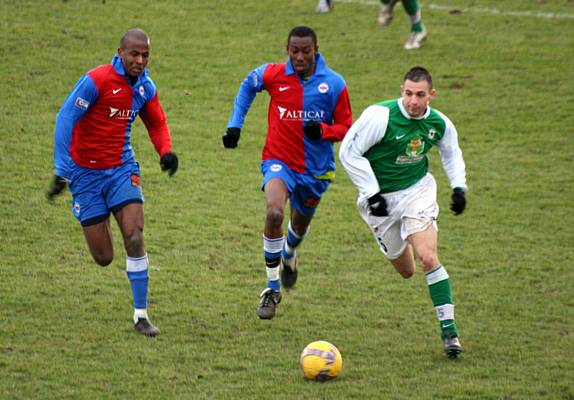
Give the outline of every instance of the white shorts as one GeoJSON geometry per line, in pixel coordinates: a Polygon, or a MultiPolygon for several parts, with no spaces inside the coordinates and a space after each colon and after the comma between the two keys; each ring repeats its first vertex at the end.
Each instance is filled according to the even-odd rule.
{"type": "Polygon", "coordinates": [[[428,173],[421,180],[414,185],[406,189],[384,194],[389,214],[387,217],[372,216],[367,204],[357,204],[360,215],[369,226],[374,235],[381,250],[387,258],[392,260],[398,258],[407,246],[407,239],[409,235],[426,230],[431,223],[438,231],[436,220],[439,212],[439,208],[436,199],[437,193],[436,182],[432,174],[428,173]]]}

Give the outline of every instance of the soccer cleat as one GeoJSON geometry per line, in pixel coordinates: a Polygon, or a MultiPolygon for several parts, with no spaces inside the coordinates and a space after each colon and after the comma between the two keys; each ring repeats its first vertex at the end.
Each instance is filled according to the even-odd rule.
{"type": "Polygon", "coordinates": [[[381,6],[381,10],[377,21],[380,27],[382,28],[386,27],[390,25],[393,19],[393,9],[398,0],[394,0],[389,4],[384,4],[381,6]]]}
{"type": "Polygon", "coordinates": [[[160,330],[156,327],[146,318],[139,318],[137,322],[134,325],[134,329],[140,333],[144,335],[149,337],[153,337],[157,336],[160,332],[160,330]]]}
{"type": "Polygon", "coordinates": [[[425,28],[423,26],[423,30],[420,32],[412,32],[407,40],[404,45],[404,48],[408,50],[415,49],[419,49],[422,45],[423,41],[425,40],[427,36],[427,32],[425,28]]]}
{"type": "Polygon", "coordinates": [[[456,334],[451,333],[449,334],[443,335],[444,350],[446,354],[449,358],[457,358],[460,353],[462,352],[462,348],[458,338],[456,334]]]}
{"type": "Polygon", "coordinates": [[[276,305],[280,303],[282,297],[280,292],[274,291],[270,288],[266,288],[260,295],[261,299],[257,309],[257,313],[260,319],[270,319],[274,318],[276,305]]]}
{"type": "Polygon", "coordinates": [[[297,280],[298,275],[297,264],[297,257],[296,252],[291,259],[286,259],[282,258],[283,267],[280,273],[281,282],[282,286],[288,289],[293,287],[297,280]]]}
{"type": "Polygon", "coordinates": [[[319,0],[319,1],[316,8],[316,12],[319,13],[326,13],[330,12],[333,8],[334,4],[333,5],[333,0],[319,0]]]}

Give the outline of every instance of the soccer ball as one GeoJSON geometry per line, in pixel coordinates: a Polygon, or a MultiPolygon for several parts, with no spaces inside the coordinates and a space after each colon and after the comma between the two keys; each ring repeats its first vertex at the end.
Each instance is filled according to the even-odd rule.
{"type": "Polygon", "coordinates": [[[307,379],[321,381],[331,380],[337,377],[340,373],[342,369],[342,358],[338,349],[332,344],[326,341],[315,341],[306,346],[300,357],[300,363],[304,374],[307,379]]]}

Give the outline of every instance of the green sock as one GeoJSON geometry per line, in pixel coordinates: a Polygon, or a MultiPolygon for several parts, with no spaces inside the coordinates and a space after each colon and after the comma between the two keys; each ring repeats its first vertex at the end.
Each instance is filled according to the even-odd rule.
{"type": "Polygon", "coordinates": [[[450,280],[448,274],[442,265],[440,265],[432,271],[426,274],[427,282],[431,299],[435,308],[440,325],[442,337],[448,334],[458,334],[458,330],[454,318],[454,304],[452,298],[452,290],[450,280]]]}
{"type": "Polygon", "coordinates": [[[423,25],[421,21],[420,20],[417,22],[412,24],[411,27],[411,32],[422,32],[423,30],[423,25]]]}

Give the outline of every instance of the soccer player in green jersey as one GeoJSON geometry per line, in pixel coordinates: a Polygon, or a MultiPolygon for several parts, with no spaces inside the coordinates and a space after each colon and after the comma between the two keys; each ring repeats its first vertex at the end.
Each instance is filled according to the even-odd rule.
{"type": "MultiPolygon", "coordinates": [[[[410,19],[411,25],[411,31],[409,36],[403,47],[408,50],[420,48],[427,36],[427,32],[421,20],[421,12],[418,0],[401,0],[404,8],[410,19]]],[[[393,9],[398,0],[381,0],[382,5],[378,20],[379,25],[384,28],[388,26],[392,22],[393,16],[393,9]]]]}
{"type": "Polygon", "coordinates": [[[466,205],[465,192],[467,192],[465,166],[454,125],[445,115],[430,107],[430,102],[436,94],[430,73],[422,67],[414,67],[406,73],[401,89],[401,98],[375,104],[367,108],[352,126],[342,143],[339,155],[342,163],[359,192],[357,205],[361,216],[371,229],[381,250],[402,277],[409,278],[415,273],[415,256],[420,260],[440,325],[444,349],[448,357],[456,358],[462,350],[458,337],[458,329],[454,319],[454,306],[449,275],[439,260],[437,252],[437,220],[438,212],[436,180],[428,171],[427,154],[435,144],[440,152],[442,164],[453,190],[451,208],[455,215],[462,214],[466,205]]]}
{"type": "MultiPolygon", "coordinates": [[[[410,19],[411,27],[410,35],[404,45],[404,48],[408,50],[420,48],[427,36],[427,32],[423,24],[422,24],[420,8],[418,0],[401,0],[404,8],[410,19]]],[[[389,26],[393,19],[393,8],[400,0],[381,0],[381,10],[378,19],[378,24],[383,28],[389,26]]],[[[316,13],[327,13],[332,11],[334,7],[334,0],[319,0],[316,9],[316,13]]]]}

